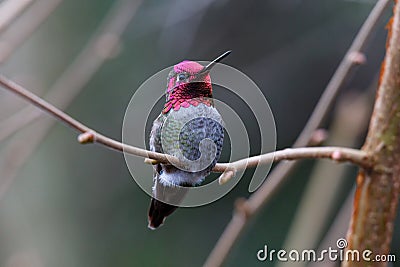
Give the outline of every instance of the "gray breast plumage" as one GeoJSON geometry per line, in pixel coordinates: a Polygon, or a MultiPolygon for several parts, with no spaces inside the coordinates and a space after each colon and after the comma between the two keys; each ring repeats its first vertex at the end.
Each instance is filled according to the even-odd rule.
{"type": "Polygon", "coordinates": [[[167,114],[162,114],[154,121],[152,131],[150,137],[150,150],[172,155],[180,159],[185,164],[178,168],[162,164],[155,166],[159,176],[160,180],[172,184],[179,185],[184,184],[193,185],[200,182],[208,175],[219,159],[221,154],[224,136],[223,123],[221,116],[215,108],[204,104],[200,104],[197,106],[190,106],[186,108],[180,108],[178,111],[172,110],[167,114]]]}

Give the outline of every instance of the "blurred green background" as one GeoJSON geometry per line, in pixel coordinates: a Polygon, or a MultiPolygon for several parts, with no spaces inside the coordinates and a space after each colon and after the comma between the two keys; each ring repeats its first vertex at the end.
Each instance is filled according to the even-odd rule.
{"type": "MultiPolygon", "coordinates": [[[[244,72],[257,83],[267,98],[275,116],[279,148],[289,147],[300,132],[329,80],[375,2],[367,0],[351,1],[314,0],[256,1],[225,0],[187,1],[142,1],[134,13],[134,1],[88,0],[63,0],[48,17],[14,52],[0,67],[2,72],[38,94],[45,95],[65,70],[81,52],[83,48],[99,31],[99,26],[105,17],[124,18],[131,13],[132,17],[119,39],[107,36],[93,55],[101,58],[103,50],[114,41],[119,42],[87,82],[82,83],[78,95],[66,109],[67,113],[107,136],[120,140],[124,111],[132,95],[142,82],[158,71],[185,59],[208,60],[231,48],[234,52],[223,62],[244,72]],[[108,13],[122,5],[133,6],[121,16],[108,13]]],[[[234,202],[239,197],[250,197],[247,188],[251,172],[228,195],[214,203],[196,208],[182,208],[175,212],[158,231],[150,231],[147,227],[147,210],[150,199],[138,186],[129,174],[122,154],[97,145],[81,145],[76,142],[77,133],[57,122],[26,158],[26,162],[15,170],[14,165],[43,127],[36,122],[0,142],[0,187],[7,184],[0,194],[0,266],[69,266],[199,266],[203,263],[231,218],[234,202]]],[[[273,266],[276,262],[258,262],[256,252],[265,245],[277,249],[282,248],[315,161],[303,161],[293,174],[290,180],[250,224],[230,255],[227,266],[273,266]]],[[[361,66],[354,77],[344,88],[342,98],[350,91],[361,93],[368,89],[378,72],[384,53],[386,36],[385,25],[390,15],[389,9],[368,47],[367,64],[361,66]]],[[[353,185],[356,169],[349,166],[345,181],[341,185],[323,228],[326,232],[337,211],[353,185]]],[[[0,117],[3,122],[28,104],[4,90],[0,90],[0,117]]],[[[400,249],[399,227],[396,226],[392,250],[395,254],[400,249]]],[[[366,130],[364,128],[354,141],[355,146],[361,146],[366,130]]],[[[42,1],[45,9],[53,0],[35,0],[31,7],[42,1]]],[[[29,8],[19,16],[35,17],[29,8]]],[[[14,33],[20,31],[11,24],[9,31],[14,33]]],[[[255,136],[251,144],[256,148],[259,141],[255,136]]],[[[48,120],[49,116],[43,115],[38,123],[48,120]]],[[[0,35],[0,46],[8,40],[0,35]]],[[[248,111],[237,111],[245,117],[248,111]]],[[[223,95],[215,93],[223,101],[223,95]]],[[[256,127],[250,122],[249,127],[256,127]]]]}

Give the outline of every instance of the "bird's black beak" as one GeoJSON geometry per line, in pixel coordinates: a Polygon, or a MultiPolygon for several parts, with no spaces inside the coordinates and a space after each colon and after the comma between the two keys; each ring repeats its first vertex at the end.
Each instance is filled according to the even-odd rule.
{"type": "Polygon", "coordinates": [[[199,73],[200,74],[208,73],[216,64],[229,55],[232,51],[230,50],[223,53],[223,54],[219,56],[215,59],[212,61],[202,69],[199,73]]]}

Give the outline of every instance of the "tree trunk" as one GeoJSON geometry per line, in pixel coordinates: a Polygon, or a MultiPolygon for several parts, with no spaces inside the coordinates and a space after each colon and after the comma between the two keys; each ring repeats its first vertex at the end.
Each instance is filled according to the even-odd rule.
{"type": "Polygon", "coordinates": [[[375,261],[375,256],[389,254],[398,202],[400,187],[400,2],[396,1],[394,9],[394,15],[389,24],[389,31],[387,51],[381,72],[381,80],[378,90],[373,113],[370,123],[368,134],[363,150],[374,156],[375,164],[371,170],[360,170],[357,179],[357,188],[354,201],[353,213],[347,236],[348,245],[344,254],[342,267],[363,266],[386,266],[388,262],[381,262],[375,261]],[[353,261],[349,250],[358,250],[361,261],[353,261]],[[367,250],[372,252],[364,252],[364,258],[362,252],[367,250]],[[347,255],[351,256],[346,259],[347,255]]]}

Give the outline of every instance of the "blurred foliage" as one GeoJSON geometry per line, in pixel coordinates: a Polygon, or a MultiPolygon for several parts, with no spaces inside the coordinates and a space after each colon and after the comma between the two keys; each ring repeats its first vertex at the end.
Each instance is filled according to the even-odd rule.
{"type": "MultiPolygon", "coordinates": [[[[84,88],[67,112],[102,133],[120,140],[123,115],[130,98],[138,86],[154,73],[183,59],[209,60],[229,48],[234,52],[225,62],[245,73],[256,82],[268,99],[276,119],[279,149],[290,146],[302,128],[329,79],[374,3],[368,0],[352,1],[313,0],[257,1],[224,0],[220,1],[152,1],[143,1],[123,37],[120,53],[104,65],[84,88]]],[[[147,230],[147,210],[150,198],[138,187],[129,174],[122,154],[94,145],[81,145],[76,142],[76,133],[58,123],[25,165],[0,203],[0,266],[10,266],[11,259],[19,256],[34,257],[39,266],[97,266],[198,266],[203,263],[231,217],[233,205],[236,198],[249,196],[247,189],[249,180],[245,177],[235,189],[219,201],[199,208],[182,208],[169,218],[164,226],[156,231],[147,230]]],[[[107,0],[86,1],[70,0],[63,3],[1,69],[10,77],[28,76],[38,81],[38,85],[24,84],[29,89],[43,88],[45,92],[92,36],[97,26],[115,1],[107,0]]],[[[294,173],[290,183],[285,185],[247,229],[230,257],[228,266],[252,266],[257,264],[256,253],[264,244],[279,249],[282,244],[311,169],[313,161],[306,161],[294,173]]],[[[362,66],[346,89],[366,90],[379,68],[384,52],[386,34],[384,21],[368,49],[368,64],[362,66]]],[[[395,233],[393,251],[398,251],[400,247],[399,235],[395,233]]],[[[348,192],[354,178],[353,172],[342,192],[348,192]]],[[[255,136],[252,145],[257,147],[257,140],[255,136]]],[[[0,89],[1,97],[8,93],[0,89]]],[[[215,92],[216,97],[222,98],[221,93],[215,92]]],[[[243,110],[244,117],[250,111],[243,110]]]]}

